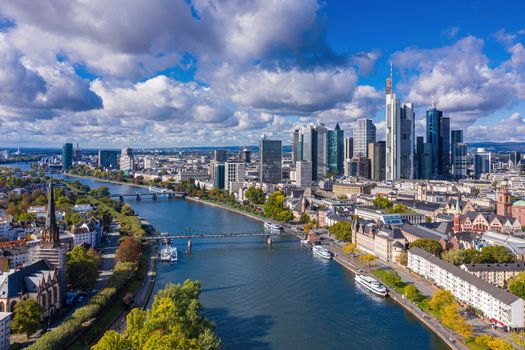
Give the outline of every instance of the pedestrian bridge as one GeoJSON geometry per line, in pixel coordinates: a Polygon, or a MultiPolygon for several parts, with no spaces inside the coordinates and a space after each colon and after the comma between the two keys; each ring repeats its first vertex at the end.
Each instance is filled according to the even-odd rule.
{"type": "Polygon", "coordinates": [[[134,198],[139,201],[144,197],[150,197],[154,200],[161,198],[173,199],[174,198],[183,198],[186,196],[185,192],[170,191],[170,192],[161,193],[153,192],[125,193],[127,194],[110,194],[110,198],[118,198],[122,203],[125,198],[130,198],[128,197],[134,198]]]}
{"type": "Polygon", "coordinates": [[[189,229],[179,233],[167,234],[164,235],[146,236],[142,239],[148,241],[161,240],[188,239],[211,238],[229,238],[252,237],[263,237],[278,236],[283,235],[283,233],[274,231],[267,231],[261,230],[257,231],[237,232],[215,233],[207,232],[193,229],[189,229]]]}

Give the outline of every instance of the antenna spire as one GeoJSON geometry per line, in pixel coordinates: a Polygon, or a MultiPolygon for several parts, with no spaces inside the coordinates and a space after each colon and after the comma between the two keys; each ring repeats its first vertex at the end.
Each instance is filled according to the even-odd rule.
{"type": "Polygon", "coordinates": [[[435,108],[434,94],[433,96],[432,94],[431,99],[431,104],[432,108],[435,108]]]}

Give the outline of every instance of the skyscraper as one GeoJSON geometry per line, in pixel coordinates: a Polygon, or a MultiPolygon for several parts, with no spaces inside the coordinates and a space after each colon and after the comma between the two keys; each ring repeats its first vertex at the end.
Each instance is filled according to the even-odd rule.
{"type": "Polygon", "coordinates": [[[227,159],[227,151],[225,150],[220,150],[220,149],[214,151],[214,161],[219,162],[225,162],[227,159]]]}
{"type": "Polygon", "coordinates": [[[414,152],[415,130],[415,114],[414,105],[410,103],[401,104],[392,89],[392,68],[389,76],[391,77],[387,78],[386,87],[386,180],[403,179],[411,179],[414,175],[414,152]]]}
{"type": "Polygon", "coordinates": [[[432,160],[432,167],[431,178],[438,179],[448,178],[450,171],[450,122],[449,118],[443,117],[443,112],[432,106],[426,113],[426,131],[427,143],[431,144],[432,160]]]}
{"type": "Polygon", "coordinates": [[[344,160],[352,158],[354,153],[353,150],[353,137],[345,137],[344,142],[344,160]]]}
{"type": "Polygon", "coordinates": [[[476,178],[480,178],[480,176],[484,173],[490,173],[491,171],[491,153],[486,151],[484,148],[478,148],[475,153],[474,156],[474,175],[476,178]]]}
{"type": "Polygon", "coordinates": [[[245,166],[244,162],[226,162],[224,165],[224,189],[229,191],[232,187],[232,183],[241,182],[245,181],[245,166]]]}
{"type": "Polygon", "coordinates": [[[299,187],[307,187],[311,186],[312,182],[312,167],[311,162],[307,161],[297,161],[296,164],[296,185],[299,187]]]}
{"type": "Polygon", "coordinates": [[[316,181],[325,177],[326,175],[328,156],[327,143],[327,128],[322,124],[318,125],[310,125],[302,126],[294,131],[292,140],[293,158],[296,162],[301,160],[310,161],[312,164],[312,180],[316,181]]]}
{"type": "Polygon", "coordinates": [[[353,150],[354,156],[368,157],[368,144],[376,142],[376,128],[371,119],[362,118],[358,120],[354,129],[353,136],[353,150]]]}
{"type": "Polygon", "coordinates": [[[213,170],[212,174],[213,186],[214,188],[223,189],[225,188],[225,164],[223,163],[217,162],[213,162],[212,164],[213,170]]]}
{"type": "Polygon", "coordinates": [[[79,143],[77,143],[74,155],[74,161],[76,161],[77,162],[82,160],[82,152],[79,146],[79,143]]]}
{"type": "Polygon", "coordinates": [[[120,170],[127,171],[133,171],[135,166],[134,162],[134,158],[133,149],[129,148],[124,148],[121,150],[120,161],[120,170]]]}
{"type": "Polygon", "coordinates": [[[73,147],[72,143],[66,143],[63,145],[62,154],[62,162],[63,166],[62,167],[64,171],[65,171],[69,170],[72,166],[73,162],[73,147]]]}
{"type": "Polygon", "coordinates": [[[344,131],[340,129],[339,124],[336,125],[334,130],[328,130],[327,134],[328,162],[328,170],[332,173],[342,174],[344,171],[344,131]]]}
{"type": "Polygon", "coordinates": [[[118,167],[118,151],[108,150],[99,150],[98,153],[98,166],[107,169],[117,169],[118,167]]]}
{"type": "Polygon", "coordinates": [[[281,182],[282,178],[282,140],[268,140],[264,134],[260,140],[259,149],[259,154],[260,170],[259,181],[262,183],[269,183],[276,184],[281,182]]]}
{"type": "Polygon", "coordinates": [[[386,146],[385,141],[377,141],[379,142],[370,143],[368,153],[370,161],[370,176],[372,180],[379,181],[385,181],[386,146]]]}
{"type": "Polygon", "coordinates": [[[463,141],[463,130],[451,130],[451,139],[452,161],[451,163],[452,167],[452,174],[453,178],[457,179],[461,179],[466,177],[466,163],[467,145],[463,141]]]}

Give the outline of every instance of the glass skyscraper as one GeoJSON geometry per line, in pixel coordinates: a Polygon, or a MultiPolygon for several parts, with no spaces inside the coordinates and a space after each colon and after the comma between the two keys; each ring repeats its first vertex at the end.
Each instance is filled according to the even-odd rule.
{"type": "Polygon", "coordinates": [[[259,181],[262,183],[269,183],[276,184],[282,181],[282,140],[268,140],[264,134],[260,141],[259,148],[259,156],[260,168],[259,181]]]}
{"type": "Polygon", "coordinates": [[[463,130],[451,130],[451,145],[452,155],[451,170],[453,178],[458,179],[465,178],[467,174],[466,171],[466,165],[467,145],[463,141],[463,130]]]}
{"type": "Polygon", "coordinates": [[[376,142],[376,128],[371,119],[358,119],[353,134],[353,152],[354,156],[368,157],[368,144],[376,142]]]}
{"type": "Polygon", "coordinates": [[[344,171],[344,131],[340,129],[339,124],[336,124],[335,129],[327,131],[328,165],[328,170],[332,173],[342,174],[344,171]]]}
{"type": "Polygon", "coordinates": [[[73,147],[72,143],[66,143],[63,145],[62,154],[62,159],[63,165],[62,167],[65,172],[71,168],[72,168],[73,160],[73,147]]]}
{"type": "Polygon", "coordinates": [[[433,107],[426,111],[426,133],[427,143],[430,144],[432,159],[432,167],[431,178],[440,179],[449,177],[450,171],[450,119],[443,116],[443,112],[433,107]]]}

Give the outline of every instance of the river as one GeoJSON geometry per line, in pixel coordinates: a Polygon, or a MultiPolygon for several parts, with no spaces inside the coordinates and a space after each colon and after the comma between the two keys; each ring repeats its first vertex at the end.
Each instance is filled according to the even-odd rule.
{"type": "MultiPolygon", "coordinates": [[[[275,239],[272,247],[268,248],[263,237],[248,238],[212,239],[194,239],[192,255],[184,255],[186,241],[176,242],[179,252],[180,261],[173,264],[159,264],[155,290],[159,290],[167,283],[179,283],[187,279],[199,280],[202,285],[201,301],[206,315],[216,324],[216,332],[221,337],[225,349],[301,349],[305,350],[332,349],[449,349],[440,339],[400,306],[389,299],[377,298],[363,291],[355,285],[352,274],[334,261],[328,261],[317,258],[308,250],[301,247],[297,241],[289,237],[275,239]]],[[[243,232],[261,229],[261,223],[236,213],[183,199],[154,201],[145,198],[139,202],[133,199],[129,202],[138,214],[152,223],[158,230],[173,233],[194,229],[215,233],[222,232],[243,232]]],[[[122,185],[104,183],[82,178],[81,182],[91,187],[108,186],[112,193],[144,193],[145,189],[122,185]]]]}

